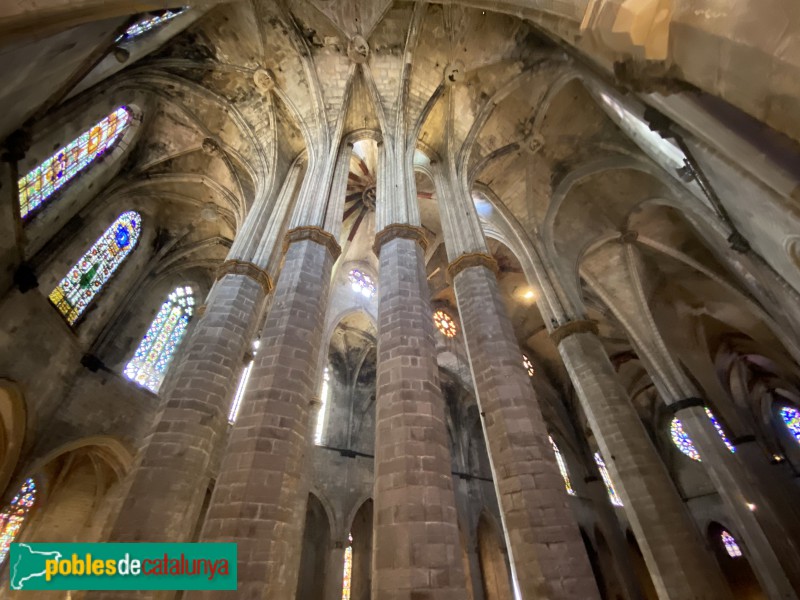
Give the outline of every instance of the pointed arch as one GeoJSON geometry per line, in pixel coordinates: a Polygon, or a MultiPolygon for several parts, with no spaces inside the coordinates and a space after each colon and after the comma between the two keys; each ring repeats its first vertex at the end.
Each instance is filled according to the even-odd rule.
{"type": "Polygon", "coordinates": [[[183,338],[194,310],[195,301],[193,290],[190,286],[179,286],[166,298],[140,343],[133,357],[124,369],[124,373],[128,378],[153,392],[157,393],[176,350],[183,338]]]}
{"type": "Polygon", "coordinates": [[[20,216],[24,219],[29,217],[53,198],[54,194],[111,148],[122,135],[132,121],[132,113],[124,106],[120,106],[67,145],[58,150],[19,180],[19,206],[20,216]]]}
{"type": "Polygon", "coordinates": [[[478,553],[484,591],[484,597],[488,600],[512,600],[511,578],[504,549],[502,530],[498,526],[495,520],[485,509],[479,516],[477,530],[478,553]]]}
{"type": "Polygon", "coordinates": [[[25,523],[29,513],[36,501],[37,487],[34,479],[28,478],[23,483],[19,490],[6,507],[0,514],[0,566],[5,562],[12,542],[18,537],[25,523]]]}

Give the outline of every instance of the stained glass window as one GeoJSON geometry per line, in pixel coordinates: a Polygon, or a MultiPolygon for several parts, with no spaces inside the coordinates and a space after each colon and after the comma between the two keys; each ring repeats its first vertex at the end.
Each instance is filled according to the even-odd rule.
{"type": "Polygon", "coordinates": [[[322,441],[327,402],[329,391],[329,383],[330,377],[329,368],[325,366],[323,373],[323,379],[320,397],[320,403],[315,432],[315,443],[319,445],[322,441]]]}
{"type": "Polygon", "coordinates": [[[29,478],[25,481],[17,494],[0,514],[0,564],[3,564],[7,555],[11,544],[20,532],[28,513],[35,503],[37,490],[34,480],[29,478]]]}
{"type": "MultiPolygon", "coordinates": [[[[228,420],[230,424],[234,423],[238,415],[244,394],[247,386],[254,362],[252,359],[245,368],[240,379],[233,401],[230,408],[228,420]]],[[[260,340],[255,340],[253,343],[253,357],[255,357],[260,346],[260,340]]]]}
{"type": "Polygon", "coordinates": [[[352,576],[353,550],[353,537],[351,532],[348,536],[348,546],[345,551],[343,575],[343,583],[342,600],[350,600],[351,596],[352,576]]]}
{"type": "Polygon", "coordinates": [[[529,376],[532,377],[535,375],[535,370],[532,363],[527,355],[523,354],[523,365],[526,369],[529,376]]]}
{"type": "Polygon", "coordinates": [[[694,460],[701,461],[700,455],[688,435],[684,430],[682,423],[676,416],[672,421],[670,430],[673,443],[677,446],[680,451],[694,460]]]}
{"type": "Polygon", "coordinates": [[[126,366],[124,372],[128,378],[156,393],[164,378],[168,366],[185,332],[192,314],[195,303],[192,288],[188,286],[180,286],[171,293],[161,307],[141,342],[133,358],[126,366]]]}
{"type": "Polygon", "coordinates": [[[130,40],[138,36],[159,26],[186,11],[188,8],[179,8],[165,11],[157,15],[150,16],[142,19],[129,27],[124,34],[115,40],[118,42],[124,39],[130,40]]]}
{"type": "Polygon", "coordinates": [[[556,457],[559,470],[564,480],[566,489],[569,495],[577,495],[572,487],[565,460],[553,438],[549,436],[549,440],[551,444],[556,457]]]}
{"type": "Polygon", "coordinates": [[[73,266],[55,289],[50,293],[49,298],[70,325],[74,325],[77,320],[135,246],[140,233],[141,219],[137,212],[130,211],[121,214],[77,263],[73,266]]]}
{"type": "Polygon", "coordinates": [[[352,269],[349,274],[349,278],[353,291],[360,293],[367,298],[371,298],[376,292],[376,287],[371,277],[368,275],[357,269],[352,269]]]}
{"type": "Polygon", "coordinates": [[[785,406],[780,409],[780,414],[783,421],[794,437],[800,444],[800,411],[792,407],[785,406]]]}
{"type": "Polygon", "coordinates": [[[730,452],[735,453],[735,447],[731,444],[721,425],[709,408],[705,407],[705,411],[709,419],[710,419],[718,433],[730,452]]]}
{"type": "Polygon", "coordinates": [[[607,489],[610,498],[613,505],[621,507],[623,503],[614,486],[607,468],[604,461],[598,452],[595,452],[594,457],[604,483],[607,489]]]}
{"type": "Polygon", "coordinates": [[[106,117],[31,171],[18,181],[20,213],[23,218],[28,216],[45,202],[54,193],[113,145],[130,123],[130,114],[125,107],[120,107],[106,117]]]}
{"type": "Polygon", "coordinates": [[[734,537],[727,531],[723,530],[721,534],[721,539],[724,546],[729,556],[733,558],[739,557],[743,556],[740,548],[734,537]]]}
{"type": "Polygon", "coordinates": [[[451,338],[455,336],[457,331],[456,325],[452,318],[443,311],[438,309],[433,316],[434,323],[440,332],[447,337],[451,338]]]}
{"type": "MultiPolygon", "coordinates": [[[[677,446],[680,451],[694,460],[701,462],[701,457],[689,436],[685,431],[681,422],[676,416],[671,423],[670,430],[673,443],[677,446]]],[[[731,453],[735,452],[735,447],[732,445],[719,422],[710,410],[706,406],[705,411],[721,438],[731,453]]]]}

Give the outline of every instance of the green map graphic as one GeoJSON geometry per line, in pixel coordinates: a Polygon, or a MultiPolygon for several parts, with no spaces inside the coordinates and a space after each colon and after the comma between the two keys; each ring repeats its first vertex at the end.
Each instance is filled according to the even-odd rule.
{"type": "Polygon", "coordinates": [[[46,568],[45,564],[47,560],[61,559],[63,555],[59,552],[42,552],[31,549],[29,545],[20,542],[17,546],[17,551],[13,561],[10,566],[10,587],[14,590],[25,590],[24,583],[34,578],[45,577],[46,568]]]}

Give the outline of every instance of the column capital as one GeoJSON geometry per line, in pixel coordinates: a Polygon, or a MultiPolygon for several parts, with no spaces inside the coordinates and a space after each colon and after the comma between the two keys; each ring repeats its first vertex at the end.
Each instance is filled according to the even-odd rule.
{"type": "Polygon", "coordinates": [[[596,335],[599,333],[598,326],[594,321],[588,320],[576,320],[565,323],[549,333],[553,343],[557,346],[566,338],[579,333],[592,333],[596,335]]]}
{"type": "Polygon", "coordinates": [[[673,414],[686,409],[696,407],[700,407],[705,408],[706,402],[703,398],[695,397],[691,397],[682,399],[667,405],[667,410],[673,414]]]}
{"type": "Polygon", "coordinates": [[[203,304],[198,306],[197,306],[194,311],[195,316],[199,318],[200,317],[205,314],[207,308],[207,304],[203,304]]]}
{"type": "Polygon", "coordinates": [[[446,269],[451,281],[462,271],[468,268],[480,266],[490,269],[496,276],[499,272],[499,266],[496,260],[490,254],[475,252],[462,254],[450,263],[446,269]]]}
{"type": "Polygon", "coordinates": [[[250,262],[230,259],[223,262],[218,268],[216,274],[216,280],[220,280],[226,275],[232,274],[239,275],[243,275],[252,279],[258,283],[263,289],[265,294],[269,294],[273,287],[272,281],[268,273],[256,265],[250,262]]]}
{"type": "Polygon", "coordinates": [[[304,240],[310,240],[325,247],[329,251],[335,262],[341,254],[341,248],[334,236],[320,227],[316,226],[300,226],[287,231],[284,241],[284,254],[292,243],[304,240]]]}
{"type": "Polygon", "coordinates": [[[406,224],[395,223],[386,226],[376,234],[373,250],[375,254],[379,256],[382,245],[396,238],[402,238],[412,240],[418,243],[424,251],[428,246],[426,235],[423,228],[406,224]]]}

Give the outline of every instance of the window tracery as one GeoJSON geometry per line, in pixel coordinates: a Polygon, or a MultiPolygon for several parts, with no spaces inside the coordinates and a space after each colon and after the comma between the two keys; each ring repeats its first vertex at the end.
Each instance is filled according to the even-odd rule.
{"type": "Polygon", "coordinates": [[[70,325],[74,325],[98,293],[135,246],[141,230],[141,217],[136,211],[128,211],[120,215],[73,267],[49,295],[51,301],[70,325]]]}
{"type": "Polygon", "coordinates": [[[434,323],[439,331],[446,337],[453,338],[457,332],[457,328],[453,319],[442,310],[437,310],[433,316],[434,323]]]}
{"type": "Polygon", "coordinates": [[[785,406],[780,409],[780,415],[784,423],[798,443],[800,443],[800,410],[789,406],[785,406]]]}
{"type": "Polygon", "coordinates": [[[564,481],[566,490],[569,495],[577,495],[573,488],[571,482],[568,472],[566,462],[559,448],[551,436],[548,436],[554,452],[555,454],[558,467],[564,481]]]}
{"type": "Polygon", "coordinates": [[[127,377],[153,392],[157,392],[166,374],[166,370],[185,333],[192,315],[195,302],[192,288],[188,286],[180,286],[171,293],[161,307],[142,340],[133,358],[127,365],[124,372],[127,377]]]}
{"type": "Polygon", "coordinates": [[[129,27],[116,41],[118,42],[124,39],[129,40],[139,36],[162,25],[166,22],[183,13],[189,9],[186,7],[175,9],[168,9],[160,14],[147,17],[140,20],[129,27]]]}
{"type": "Polygon", "coordinates": [[[727,531],[723,530],[721,533],[721,540],[724,546],[726,551],[730,557],[735,558],[742,556],[742,552],[738,544],[733,536],[727,531]]]}
{"type": "Polygon", "coordinates": [[[692,459],[697,461],[701,461],[700,455],[687,433],[684,430],[681,422],[677,417],[672,419],[670,430],[673,443],[677,446],[680,451],[692,459]]]}
{"type": "MultiPolygon", "coordinates": [[[[671,438],[673,442],[679,450],[690,458],[702,463],[701,457],[691,439],[685,431],[681,422],[677,417],[672,419],[670,427],[671,438]]],[[[720,437],[730,452],[735,453],[735,448],[731,443],[721,425],[710,409],[705,406],[705,411],[720,437]]]]}
{"type": "Polygon", "coordinates": [[[616,490],[604,461],[598,451],[594,455],[594,459],[597,465],[601,475],[601,477],[607,489],[611,502],[615,506],[623,507],[623,503],[616,490]]]}
{"type": "Polygon", "coordinates": [[[30,510],[35,503],[37,490],[35,482],[32,478],[28,478],[23,484],[19,491],[0,515],[0,564],[3,564],[8,554],[11,543],[15,540],[19,533],[30,510]]]}
{"type": "Polygon", "coordinates": [[[361,294],[367,298],[372,298],[376,291],[376,287],[371,277],[365,273],[357,269],[352,269],[349,274],[349,278],[353,291],[361,294]]]}
{"type": "Polygon", "coordinates": [[[18,181],[20,213],[21,217],[25,218],[42,205],[58,190],[112,146],[129,125],[131,118],[129,111],[124,106],[118,108],[106,117],[31,171],[18,181]]]}

